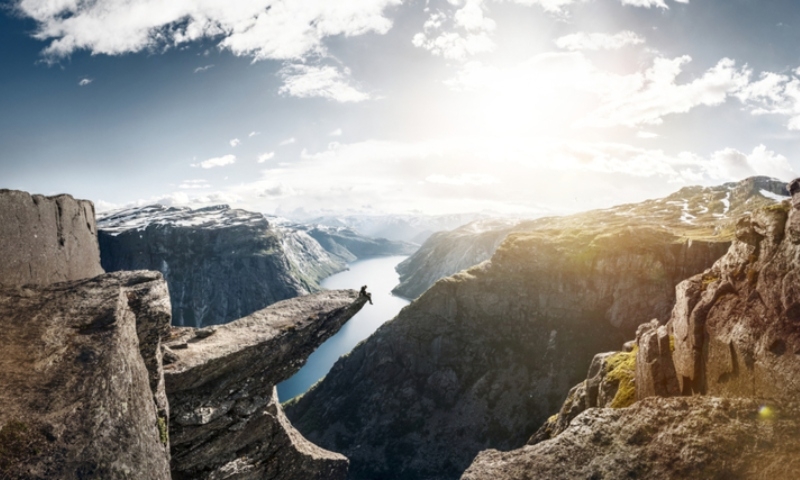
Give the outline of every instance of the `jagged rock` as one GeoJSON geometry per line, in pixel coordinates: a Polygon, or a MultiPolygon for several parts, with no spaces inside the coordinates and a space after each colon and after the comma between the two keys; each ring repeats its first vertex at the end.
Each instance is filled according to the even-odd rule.
{"type": "Polygon", "coordinates": [[[33,195],[20,191],[0,189],[0,250],[3,254],[0,258],[0,284],[11,285],[37,284],[46,285],[51,283],[88,278],[104,273],[100,263],[93,204],[85,200],[77,200],[68,195],[51,196],[33,195]]]}
{"type": "Polygon", "coordinates": [[[739,221],[736,240],[726,255],[707,271],[682,282],[678,287],[678,299],[668,326],[675,335],[674,361],[678,380],[683,394],[704,394],[732,397],[791,399],[800,394],[800,363],[797,356],[800,351],[800,287],[799,245],[784,234],[800,214],[786,203],[759,210],[739,221]]]}
{"type": "Polygon", "coordinates": [[[171,339],[164,344],[170,352],[171,362],[163,368],[173,421],[170,426],[173,479],[317,479],[322,480],[346,478],[348,463],[345,457],[318,448],[308,442],[288,424],[277,401],[274,386],[300,369],[311,353],[363,307],[367,299],[354,290],[327,291],[283,301],[226,325],[203,329],[173,328],[171,339]]]}
{"type": "Polygon", "coordinates": [[[142,271],[107,274],[90,279],[36,287],[0,288],[0,406],[0,479],[169,479],[169,452],[166,427],[168,413],[161,371],[160,334],[168,328],[170,308],[166,285],[159,273],[142,271]]]}
{"type": "Polygon", "coordinates": [[[562,434],[550,440],[508,452],[492,450],[481,452],[461,478],[465,480],[552,480],[637,478],[651,480],[696,479],[795,480],[800,464],[800,411],[796,404],[774,404],[766,406],[757,400],[723,399],[710,397],[668,398],[649,397],[625,409],[591,409],[578,416],[562,434]]]}
{"type": "Polygon", "coordinates": [[[278,301],[319,290],[318,282],[323,278],[344,269],[344,264],[331,258],[318,243],[304,232],[272,226],[262,214],[227,207],[223,205],[193,210],[186,208],[170,208],[155,205],[116,212],[99,219],[99,239],[103,265],[107,271],[149,269],[161,271],[170,286],[174,325],[200,327],[228,322],[248,315],[278,301]]]}
{"type": "Polygon", "coordinates": [[[490,261],[439,282],[335,365],[325,379],[286,411],[295,426],[314,443],[347,456],[351,462],[350,476],[355,479],[456,479],[479,451],[489,447],[507,449],[523,445],[535,429],[561,405],[570,387],[586,377],[586,367],[595,352],[613,350],[632,336],[643,315],[666,320],[674,300],[674,286],[690,272],[700,272],[723,254],[728,244],[696,241],[691,244],[667,233],[646,228],[585,228],[510,235],[490,261]]]}
{"type": "Polygon", "coordinates": [[[656,396],[666,397],[675,396],[680,393],[674,363],[672,358],[673,342],[665,325],[659,325],[658,319],[642,325],[637,330],[636,344],[638,349],[636,364],[636,395],[639,400],[647,397],[656,396]]]}
{"type": "Polygon", "coordinates": [[[622,408],[627,407],[635,401],[636,365],[637,347],[634,346],[631,351],[599,353],[592,360],[586,380],[580,383],[571,389],[558,414],[551,416],[528,441],[529,446],[547,440],[556,436],[567,429],[573,419],[586,410],[592,408],[622,408]]]}

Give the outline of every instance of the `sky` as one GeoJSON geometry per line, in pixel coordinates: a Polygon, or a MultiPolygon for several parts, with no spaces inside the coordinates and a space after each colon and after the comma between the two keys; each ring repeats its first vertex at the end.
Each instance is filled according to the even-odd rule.
{"type": "Polygon", "coordinates": [[[715,185],[759,174],[791,181],[800,171],[800,4],[791,0],[309,0],[0,0],[0,187],[50,195],[64,192],[94,201],[99,211],[151,203],[196,207],[222,203],[272,214],[484,213],[532,217],[573,212],[663,196],[689,185],[715,185]]]}

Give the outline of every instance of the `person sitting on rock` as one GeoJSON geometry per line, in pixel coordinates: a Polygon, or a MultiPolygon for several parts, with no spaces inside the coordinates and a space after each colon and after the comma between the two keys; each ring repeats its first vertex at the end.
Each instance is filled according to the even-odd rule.
{"type": "Polygon", "coordinates": [[[373,304],[371,298],[371,293],[367,292],[367,285],[365,285],[361,287],[361,289],[358,295],[367,297],[368,300],[371,305],[373,304]]]}

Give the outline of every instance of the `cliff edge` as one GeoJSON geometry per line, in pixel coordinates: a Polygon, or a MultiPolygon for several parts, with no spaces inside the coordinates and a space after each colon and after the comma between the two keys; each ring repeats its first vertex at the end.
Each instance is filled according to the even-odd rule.
{"type": "Polygon", "coordinates": [[[172,413],[171,431],[173,479],[295,479],[324,480],[345,479],[349,462],[344,456],[323,450],[307,441],[288,422],[277,399],[274,385],[288,378],[301,368],[309,355],[363,307],[368,299],[353,290],[327,291],[283,301],[226,325],[196,329],[175,327],[165,346],[165,381],[172,413]]]}

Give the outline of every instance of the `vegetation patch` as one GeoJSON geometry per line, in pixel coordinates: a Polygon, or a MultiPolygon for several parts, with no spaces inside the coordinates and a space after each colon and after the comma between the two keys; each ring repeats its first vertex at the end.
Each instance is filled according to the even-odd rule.
{"type": "Polygon", "coordinates": [[[618,386],[616,394],[610,405],[611,408],[624,408],[633,404],[636,400],[635,376],[636,358],[639,346],[635,346],[631,352],[620,352],[614,355],[607,360],[607,372],[604,380],[616,382],[618,386]]]}
{"type": "Polygon", "coordinates": [[[157,424],[161,443],[167,446],[169,443],[169,436],[166,418],[162,416],[158,416],[157,420],[157,424]]]}

